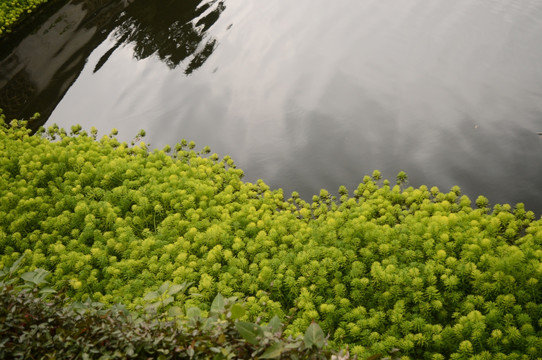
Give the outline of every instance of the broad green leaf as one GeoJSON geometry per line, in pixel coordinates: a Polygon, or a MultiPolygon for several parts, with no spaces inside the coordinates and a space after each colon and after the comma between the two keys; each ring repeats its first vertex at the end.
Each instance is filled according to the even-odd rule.
{"type": "Polygon", "coordinates": [[[44,296],[56,293],[56,291],[54,289],[50,288],[44,288],[40,290],[39,293],[42,296],[44,296]]]}
{"type": "Polygon", "coordinates": [[[201,329],[207,331],[213,329],[217,324],[217,318],[213,316],[209,316],[211,317],[207,317],[203,322],[203,326],[202,324],[201,329]]]}
{"type": "Polygon", "coordinates": [[[193,347],[191,346],[189,346],[186,351],[190,358],[192,358],[194,356],[195,352],[193,347]]]}
{"type": "Polygon", "coordinates": [[[156,292],[155,291],[151,291],[144,296],[143,300],[148,301],[157,299],[159,296],[160,295],[156,292]]]}
{"type": "Polygon", "coordinates": [[[181,308],[176,306],[172,306],[168,311],[168,316],[176,318],[177,317],[181,316],[182,314],[183,313],[181,308]]]}
{"type": "Polygon", "coordinates": [[[112,306],[112,309],[118,310],[118,311],[126,313],[129,313],[129,311],[125,305],[120,303],[112,306]]]}
{"type": "Polygon", "coordinates": [[[160,308],[161,304],[161,302],[159,301],[157,302],[156,302],[149,304],[145,306],[146,311],[154,313],[160,308]]]}
{"type": "Polygon", "coordinates": [[[275,315],[268,324],[268,329],[273,333],[275,333],[281,330],[282,326],[282,324],[278,316],[276,315],[275,315]]]}
{"type": "Polygon", "coordinates": [[[161,285],[157,291],[160,295],[164,294],[169,288],[170,287],[170,283],[166,281],[166,282],[161,285]]]}
{"type": "Polygon", "coordinates": [[[313,321],[310,326],[306,330],[304,338],[305,345],[308,349],[315,345],[319,349],[323,348],[325,341],[325,336],[322,330],[318,324],[313,321]]]}
{"type": "Polygon", "coordinates": [[[263,359],[270,359],[279,358],[283,350],[282,344],[278,343],[274,343],[274,344],[267,348],[265,352],[258,358],[263,359]]]}
{"type": "Polygon", "coordinates": [[[169,295],[174,295],[184,290],[184,286],[180,284],[173,284],[169,289],[168,291],[169,295]]]}
{"type": "Polygon", "coordinates": [[[97,308],[103,308],[104,306],[104,304],[100,302],[97,302],[89,301],[89,306],[91,306],[97,308]]]}
{"type": "Polygon", "coordinates": [[[13,273],[18,269],[20,264],[24,258],[25,256],[24,252],[19,259],[16,260],[12,265],[9,270],[9,273],[13,273]]]}
{"type": "Polygon", "coordinates": [[[259,343],[257,337],[263,334],[262,330],[257,324],[241,321],[235,322],[235,326],[240,335],[248,342],[251,344],[256,345],[259,343]]]}
{"type": "Polygon", "coordinates": [[[30,272],[22,273],[21,278],[24,280],[32,283],[36,285],[39,285],[46,282],[45,277],[50,274],[49,273],[48,271],[40,268],[37,269],[33,271],[30,272]]]}
{"type": "Polygon", "coordinates": [[[223,334],[221,334],[216,341],[219,344],[223,344],[226,340],[226,336],[223,334]]]}
{"type": "Polygon", "coordinates": [[[296,349],[300,347],[302,343],[300,342],[295,342],[293,343],[286,343],[284,346],[284,350],[291,350],[296,349]]]}
{"type": "Polygon", "coordinates": [[[161,306],[166,306],[174,301],[174,298],[171,296],[165,299],[161,302],[161,306]]]}
{"type": "Polygon", "coordinates": [[[191,307],[187,309],[186,314],[188,318],[202,317],[201,316],[201,311],[199,308],[195,307],[191,307]]]}
{"type": "Polygon", "coordinates": [[[224,307],[225,303],[223,296],[219,293],[218,293],[212,303],[210,310],[212,312],[220,312],[224,311],[224,307]]]}
{"type": "Polygon", "coordinates": [[[73,310],[77,311],[78,310],[84,310],[88,308],[88,306],[78,301],[70,304],[70,306],[73,310]]]}
{"type": "Polygon", "coordinates": [[[244,307],[240,304],[233,304],[230,310],[231,312],[231,318],[234,320],[238,319],[245,315],[245,311],[244,307]]]}

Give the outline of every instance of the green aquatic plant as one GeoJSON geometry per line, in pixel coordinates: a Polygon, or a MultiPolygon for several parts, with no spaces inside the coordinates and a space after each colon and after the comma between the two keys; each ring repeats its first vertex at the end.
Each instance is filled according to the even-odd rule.
{"type": "Polygon", "coordinates": [[[144,143],[130,146],[117,140],[112,133],[100,138],[77,127],[72,135],[54,125],[31,136],[22,122],[12,121],[9,125],[4,122],[0,129],[0,265],[9,266],[25,253],[20,271],[32,271],[39,267],[51,272],[51,287],[64,291],[72,301],[98,301],[108,306],[122,302],[131,310],[148,305],[145,296],[161,293],[160,286],[167,281],[172,286],[187,284],[185,291],[161,298],[169,308],[183,304],[209,312],[209,303],[219,294],[244,300],[244,321],[269,321],[277,315],[285,325],[284,335],[300,336],[316,320],[335,348],[349,344],[350,353],[365,357],[394,348],[400,348],[405,358],[453,358],[536,359],[542,356],[542,221],[522,205],[495,205],[492,209],[481,199],[473,209],[472,202],[457,186],[445,193],[434,187],[406,187],[406,173],[398,174],[398,185],[382,179],[379,171],[364,177],[350,197],[345,187],[339,188],[339,199],[324,189],[308,203],[295,192],[287,199],[281,189],[273,190],[261,180],[254,183],[242,181],[243,174],[230,157],[219,158],[208,149],[197,151],[194,143],[183,141],[173,147],[172,155],[159,150],[150,151],[144,143]]]}

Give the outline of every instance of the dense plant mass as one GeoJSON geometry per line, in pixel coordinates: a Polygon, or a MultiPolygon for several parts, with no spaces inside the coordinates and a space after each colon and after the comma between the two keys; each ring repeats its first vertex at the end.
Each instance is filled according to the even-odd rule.
{"type": "MultiPolygon", "coordinates": [[[[23,273],[19,278],[13,275],[24,255],[8,269],[0,270],[0,319],[0,359],[168,359],[327,359],[331,356],[345,360],[350,358],[346,351],[334,352],[324,349],[326,341],[324,333],[316,323],[312,323],[307,329],[303,337],[285,339],[282,332],[282,324],[276,316],[265,326],[238,320],[244,313],[244,307],[233,299],[226,299],[219,294],[214,299],[208,317],[203,317],[199,308],[188,308],[186,317],[177,317],[178,309],[171,307],[168,313],[161,312],[155,301],[140,312],[130,313],[120,305],[104,309],[103,304],[91,302],[66,304],[57,292],[53,298],[54,289],[39,286],[44,284],[49,273],[43,269],[23,273]]],[[[165,299],[185,289],[185,286],[166,283],[161,286],[160,295],[166,295],[165,299]]],[[[385,355],[374,355],[372,359],[380,359],[385,355]]],[[[161,307],[166,301],[159,300],[161,307]]]]}
{"type": "Polygon", "coordinates": [[[21,19],[25,14],[31,13],[35,8],[41,4],[45,3],[49,0],[4,0],[0,2],[0,37],[7,33],[10,33],[12,29],[21,19]]]}
{"type": "Polygon", "coordinates": [[[145,304],[145,296],[153,295],[166,280],[174,284],[191,283],[186,293],[177,293],[169,306],[207,304],[219,293],[244,299],[246,312],[242,319],[269,321],[275,314],[286,323],[285,334],[301,335],[314,320],[319,323],[334,345],[348,344],[352,353],[364,356],[399,347],[408,359],[537,359],[542,357],[542,221],[520,204],[488,207],[488,200],[481,196],[474,203],[456,187],[447,193],[425,187],[405,187],[406,175],[400,172],[396,185],[381,179],[378,171],[364,178],[351,197],[343,186],[338,200],[323,189],[309,204],[294,193],[286,201],[281,190],[272,190],[263,182],[242,182],[243,174],[228,156],[221,159],[206,147],[200,153],[184,140],[172,149],[149,151],[143,141],[131,147],[110,135],[97,140],[95,128],[89,134],[74,126],[70,135],[54,126],[32,137],[19,121],[0,127],[0,266],[8,266],[25,253],[21,271],[43,268],[52,272],[50,282],[76,302],[90,299],[107,304],[124,303],[131,309],[145,304]]]}

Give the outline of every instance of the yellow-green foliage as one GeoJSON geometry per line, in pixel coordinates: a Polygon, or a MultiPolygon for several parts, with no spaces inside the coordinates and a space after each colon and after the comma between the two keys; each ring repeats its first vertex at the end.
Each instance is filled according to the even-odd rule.
{"type": "Polygon", "coordinates": [[[2,0],[0,3],[0,38],[6,33],[10,33],[13,26],[17,24],[24,15],[31,13],[35,8],[41,4],[45,3],[49,0],[2,0]]]}
{"type": "Polygon", "coordinates": [[[400,173],[397,186],[381,179],[379,171],[365,177],[351,197],[343,186],[336,201],[325,189],[308,204],[295,193],[286,201],[281,190],[271,190],[264,182],[250,183],[240,180],[243,174],[229,159],[194,151],[194,143],[180,142],[171,156],[163,151],[149,152],[143,143],[130,147],[109,135],[95,141],[95,130],[88,134],[74,126],[72,136],[53,126],[46,133],[32,136],[17,122],[0,127],[0,266],[10,264],[25,252],[23,271],[41,267],[52,271],[52,282],[57,289],[66,289],[74,301],[89,298],[110,304],[120,301],[133,307],[143,303],[144,294],[157,289],[164,281],[193,283],[188,292],[202,297],[177,296],[176,302],[207,303],[218,293],[246,299],[247,318],[268,320],[275,314],[287,322],[286,333],[299,334],[315,319],[337,344],[348,343],[353,352],[363,355],[395,347],[414,359],[536,359],[542,357],[542,222],[520,204],[513,208],[508,205],[487,209],[487,199],[479,197],[474,208],[457,186],[447,193],[434,188],[405,188],[406,174],[400,173]]]}

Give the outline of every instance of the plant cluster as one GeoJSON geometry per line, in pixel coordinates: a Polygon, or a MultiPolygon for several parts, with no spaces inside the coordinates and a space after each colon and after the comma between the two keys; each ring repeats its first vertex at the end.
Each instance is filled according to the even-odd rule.
{"type": "Polygon", "coordinates": [[[47,2],[49,0],[6,0],[1,2],[0,3],[0,39],[5,33],[10,33],[13,28],[21,19],[25,14],[30,14],[38,6],[42,4],[47,2]]]}
{"type": "Polygon", "coordinates": [[[364,178],[351,197],[343,186],[337,199],[324,189],[308,203],[295,192],[286,200],[281,189],[272,191],[262,180],[252,183],[242,181],[243,174],[228,156],[221,159],[207,147],[196,153],[194,143],[183,140],[173,148],[150,151],[143,141],[131,147],[115,139],[116,130],[98,140],[95,128],[88,133],[74,125],[70,134],[54,125],[32,137],[22,123],[15,121],[0,128],[0,265],[9,265],[25,253],[21,272],[42,268],[50,271],[53,288],[65,291],[74,302],[90,299],[109,305],[123,302],[131,311],[146,304],[145,296],[156,291],[165,280],[175,284],[192,283],[186,290],[172,297],[166,308],[182,304],[200,307],[204,314],[210,310],[207,304],[219,294],[244,300],[245,315],[239,320],[269,322],[276,315],[285,322],[285,335],[299,336],[316,320],[330,336],[330,345],[337,347],[348,344],[352,353],[364,357],[393,348],[402,349],[407,359],[536,359],[542,357],[542,221],[521,204],[489,206],[488,200],[480,195],[474,203],[456,187],[445,193],[434,187],[406,187],[407,174],[399,173],[396,184],[382,179],[378,171],[364,178]]]}
{"type": "MultiPolygon", "coordinates": [[[[236,359],[240,358],[265,359],[327,359],[333,356],[337,359],[350,359],[348,352],[341,352],[335,355],[329,350],[325,350],[326,339],[320,327],[314,323],[309,326],[303,337],[284,339],[281,321],[275,316],[266,326],[238,320],[244,313],[244,307],[233,298],[225,299],[219,293],[212,303],[208,316],[203,317],[200,308],[192,307],[186,310],[187,317],[178,317],[179,309],[171,308],[168,313],[159,312],[160,308],[153,304],[145,311],[131,313],[120,305],[104,309],[103,304],[91,302],[67,304],[59,295],[50,296],[54,291],[49,288],[40,288],[49,272],[41,269],[23,273],[20,278],[13,276],[20,260],[7,271],[0,271],[0,286],[2,293],[0,300],[0,359],[68,359],[94,359],[98,358],[117,359],[236,359]]],[[[179,286],[164,283],[155,295],[171,296],[182,290],[179,286]]]]}

